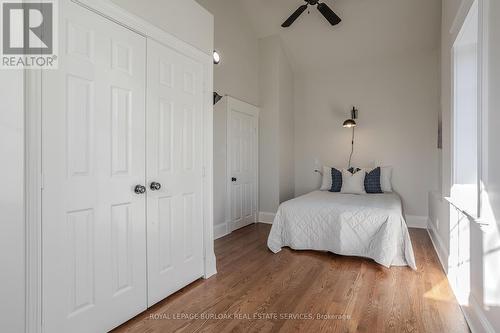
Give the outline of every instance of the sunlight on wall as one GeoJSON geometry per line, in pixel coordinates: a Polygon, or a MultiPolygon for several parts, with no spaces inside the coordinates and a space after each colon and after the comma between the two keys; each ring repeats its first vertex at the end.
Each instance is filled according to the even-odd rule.
{"type": "Polygon", "coordinates": [[[441,259],[448,271],[449,280],[473,332],[500,332],[500,172],[500,156],[498,145],[500,134],[497,127],[500,123],[500,47],[500,0],[473,0],[467,1],[443,0],[442,51],[442,97],[443,137],[444,149],[441,154],[441,165],[442,195],[449,196],[446,201],[441,201],[441,197],[430,197],[434,201],[430,215],[432,220],[430,232],[441,259]],[[464,44],[477,44],[478,68],[478,119],[468,118],[476,107],[475,89],[470,91],[476,76],[470,64],[474,63],[474,47],[462,50],[455,48],[457,39],[464,44]],[[474,202],[478,201],[472,197],[476,182],[479,183],[478,190],[479,219],[467,218],[455,209],[454,205],[474,216],[474,202]],[[456,68],[457,62],[455,56],[460,56],[461,50],[465,59],[458,59],[458,65],[465,66],[465,71],[458,73],[458,82],[462,78],[463,86],[457,86],[456,68]],[[462,10],[471,5],[459,36],[455,36],[456,29],[466,13],[462,10]],[[470,17],[477,14],[479,29],[467,29],[471,22],[470,17]],[[466,142],[477,129],[480,141],[466,142]],[[456,113],[461,111],[464,118],[454,122],[456,113]],[[456,163],[462,163],[463,169],[456,173],[456,163]],[[472,162],[477,158],[478,163],[476,173],[472,162]],[[462,103],[465,108],[457,108],[455,103],[462,103]],[[456,152],[454,145],[458,145],[463,151],[456,152]],[[472,80],[468,80],[467,76],[472,76],[472,80]]]}
{"type": "Polygon", "coordinates": [[[484,285],[483,298],[485,306],[500,306],[500,234],[490,199],[487,192],[483,190],[482,197],[482,222],[488,225],[483,228],[483,236],[484,238],[483,245],[484,285]]]}
{"type": "Polygon", "coordinates": [[[470,289],[470,223],[466,216],[460,212],[454,207],[450,205],[450,247],[448,263],[448,277],[459,303],[463,305],[467,306],[469,302],[470,289]]]}
{"type": "Polygon", "coordinates": [[[500,278],[499,280],[500,272],[500,238],[497,230],[494,232],[486,234],[485,241],[486,241],[483,262],[484,260],[484,304],[487,306],[500,306],[500,278]]]}

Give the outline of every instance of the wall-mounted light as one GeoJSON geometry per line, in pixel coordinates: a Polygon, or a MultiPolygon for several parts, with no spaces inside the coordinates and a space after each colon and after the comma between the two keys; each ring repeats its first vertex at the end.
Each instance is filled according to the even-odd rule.
{"type": "Polygon", "coordinates": [[[215,49],[213,52],[213,61],[215,65],[218,65],[220,63],[221,59],[220,55],[215,49]]]}
{"type": "Polygon", "coordinates": [[[351,111],[351,118],[344,121],[343,126],[345,128],[352,128],[351,153],[350,151],[350,154],[348,164],[348,168],[351,168],[351,162],[354,149],[354,130],[357,125],[356,121],[354,120],[358,118],[358,111],[354,105],[351,111]]]}
{"type": "Polygon", "coordinates": [[[351,118],[344,121],[343,126],[345,128],[351,128],[356,126],[357,125],[355,121],[356,118],[357,120],[358,115],[358,111],[354,106],[351,111],[351,118]]]}
{"type": "Polygon", "coordinates": [[[343,126],[345,128],[351,128],[356,127],[357,124],[356,124],[355,120],[351,119],[346,119],[348,120],[344,121],[343,126]]]}
{"type": "Polygon", "coordinates": [[[213,105],[214,105],[223,98],[222,97],[222,96],[217,93],[218,92],[213,92],[213,105]]]}

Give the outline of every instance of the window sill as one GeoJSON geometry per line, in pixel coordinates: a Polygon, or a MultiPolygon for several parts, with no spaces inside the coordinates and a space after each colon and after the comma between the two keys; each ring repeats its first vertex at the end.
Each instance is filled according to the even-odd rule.
{"type": "Polygon", "coordinates": [[[469,221],[473,222],[479,225],[480,226],[487,226],[489,223],[480,217],[475,214],[471,213],[465,209],[462,208],[460,204],[456,201],[455,201],[450,197],[444,197],[445,200],[458,211],[467,217],[469,221]]]}

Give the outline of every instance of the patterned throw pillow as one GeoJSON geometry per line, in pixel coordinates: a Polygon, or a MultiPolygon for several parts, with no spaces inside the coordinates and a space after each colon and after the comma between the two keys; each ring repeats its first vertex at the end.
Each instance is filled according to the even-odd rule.
{"type": "Polygon", "coordinates": [[[359,171],[361,171],[361,169],[359,168],[349,167],[351,168],[347,169],[351,174],[353,174],[359,171]]]}
{"type": "Polygon", "coordinates": [[[332,185],[330,191],[331,192],[340,192],[342,187],[342,172],[332,167],[331,169],[332,185]]]}
{"type": "Polygon", "coordinates": [[[366,193],[383,193],[381,186],[380,177],[381,173],[381,169],[382,168],[378,167],[371,171],[366,173],[364,183],[364,185],[366,193]]]}
{"type": "Polygon", "coordinates": [[[367,194],[364,188],[365,170],[353,173],[348,170],[344,169],[342,172],[342,184],[341,193],[350,194],[367,194]]]}

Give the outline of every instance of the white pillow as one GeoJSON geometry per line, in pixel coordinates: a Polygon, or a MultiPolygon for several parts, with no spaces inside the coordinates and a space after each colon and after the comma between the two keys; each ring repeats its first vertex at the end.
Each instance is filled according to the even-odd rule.
{"type": "Polygon", "coordinates": [[[386,167],[381,167],[381,174],[380,178],[381,188],[383,192],[393,192],[391,178],[392,180],[392,167],[388,166],[386,167]]]}
{"type": "Polygon", "coordinates": [[[366,194],[364,186],[364,182],[366,170],[362,169],[353,174],[349,171],[343,168],[342,173],[342,184],[341,193],[352,194],[366,194]]]}
{"type": "Polygon", "coordinates": [[[322,184],[320,188],[321,191],[328,191],[330,190],[332,186],[332,182],[331,167],[323,166],[322,177],[322,184]]]}

